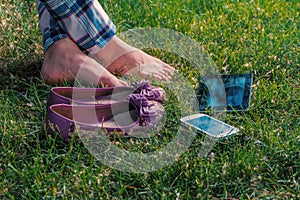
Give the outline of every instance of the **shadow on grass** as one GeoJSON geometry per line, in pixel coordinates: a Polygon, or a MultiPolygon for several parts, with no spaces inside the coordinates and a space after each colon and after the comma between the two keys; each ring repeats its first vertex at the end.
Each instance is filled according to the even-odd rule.
{"type": "Polygon", "coordinates": [[[42,64],[42,55],[36,55],[32,56],[27,60],[17,60],[13,61],[7,58],[0,59],[0,82],[2,83],[0,86],[0,90],[4,90],[9,88],[13,88],[19,91],[20,90],[24,89],[25,84],[20,84],[20,80],[22,82],[29,82],[36,79],[37,80],[41,80],[40,75],[40,68],[42,64]],[[31,58],[35,57],[35,59],[31,58]]]}

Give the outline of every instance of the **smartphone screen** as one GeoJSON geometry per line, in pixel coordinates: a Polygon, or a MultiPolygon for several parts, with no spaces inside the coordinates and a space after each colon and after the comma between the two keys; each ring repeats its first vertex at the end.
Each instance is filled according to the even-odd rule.
{"type": "Polygon", "coordinates": [[[231,134],[232,133],[236,133],[236,131],[238,130],[231,126],[216,120],[210,117],[204,115],[200,117],[188,120],[185,122],[190,124],[200,130],[213,136],[226,136],[231,134]]]}

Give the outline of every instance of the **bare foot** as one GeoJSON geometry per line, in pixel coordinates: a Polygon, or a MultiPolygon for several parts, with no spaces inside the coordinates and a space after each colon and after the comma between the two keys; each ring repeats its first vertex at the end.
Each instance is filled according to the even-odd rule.
{"type": "Polygon", "coordinates": [[[89,55],[100,63],[105,67],[112,73],[116,72],[121,75],[138,75],[142,78],[154,77],[160,80],[169,80],[174,72],[174,68],[158,59],[149,55],[144,52],[129,45],[124,42],[115,35],[108,44],[102,49],[95,54],[89,55]]]}
{"type": "Polygon", "coordinates": [[[43,64],[41,70],[41,76],[47,83],[51,84],[55,84],[60,83],[64,81],[69,81],[73,82],[75,79],[75,77],[81,80],[87,81],[98,85],[117,86],[123,86],[128,84],[123,81],[118,79],[108,71],[102,66],[91,58],[83,53],[77,46],[74,42],[67,38],[56,41],[53,45],[51,45],[46,52],[43,64]]]}

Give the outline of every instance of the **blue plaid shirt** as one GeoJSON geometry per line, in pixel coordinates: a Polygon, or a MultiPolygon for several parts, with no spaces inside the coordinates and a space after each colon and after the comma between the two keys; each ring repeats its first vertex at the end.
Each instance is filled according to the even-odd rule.
{"type": "Polygon", "coordinates": [[[57,40],[68,37],[72,40],[82,49],[90,53],[104,47],[108,42],[116,33],[116,28],[115,26],[105,12],[100,4],[97,0],[36,0],[39,14],[40,26],[43,36],[44,51],[45,53],[49,46],[53,44],[57,40]]]}

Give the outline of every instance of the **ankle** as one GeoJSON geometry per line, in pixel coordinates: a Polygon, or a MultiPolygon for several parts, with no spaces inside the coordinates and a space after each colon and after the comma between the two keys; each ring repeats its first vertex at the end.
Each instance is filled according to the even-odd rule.
{"type": "Polygon", "coordinates": [[[87,56],[81,52],[77,46],[69,39],[65,38],[57,41],[48,48],[45,54],[44,60],[41,69],[41,75],[44,80],[50,84],[57,83],[61,82],[65,80],[69,81],[73,79],[77,72],[80,65],[87,56]]]}

